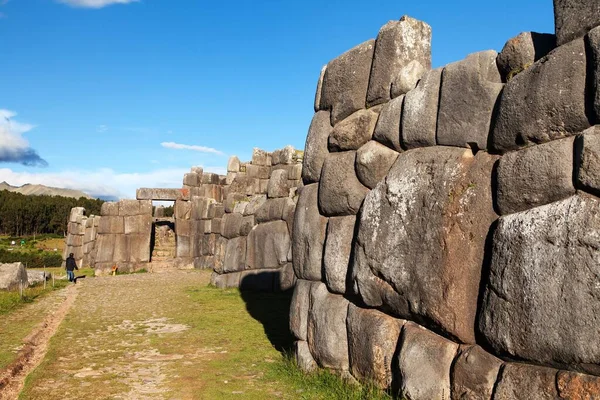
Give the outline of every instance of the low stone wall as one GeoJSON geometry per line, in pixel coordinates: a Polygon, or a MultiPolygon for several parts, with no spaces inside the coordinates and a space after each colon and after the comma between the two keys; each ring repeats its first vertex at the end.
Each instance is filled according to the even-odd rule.
{"type": "Polygon", "coordinates": [[[66,259],[70,253],[73,253],[77,264],[79,268],[86,266],[94,266],[96,251],[95,246],[100,219],[100,217],[92,215],[88,217],[85,214],[85,209],[80,207],[75,207],[70,211],[67,236],[65,241],[66,245],[63,254],[63,266],[64,268],[66,259]]]}
{"type": "MultiPolygon", "coordinates": [[[[305,185],[301,190],[293,227],[293,265],[297,280],[290,312],[290,327],[297,340],[294,353],[302,369],[328,368],[363,381],[371,381],[409,399],[600,399],[600,263],[600,200],[600,133],[593,124],[600,122],[598,80],[600,68],[600,28],[582,32],[572,19],[595,18],[594,25],[600,25],[600,14],[578,14],[569,0],[555,0],[557,13],[577,34],[563,32],[557,25],[558,46],[554,35],[525,33],[509,41],[500,55],[493,51],[480,52],[441,68],[430,70],[430,28],[424,23],[407,17],[385,24],[375,40],[365,42],[328,63],[321,73],[316,95],[315,114],[307,136],[302,177],[305,185]]],[[[592,10],[599,10],[596,2],[582,1],[592,10]]]]}

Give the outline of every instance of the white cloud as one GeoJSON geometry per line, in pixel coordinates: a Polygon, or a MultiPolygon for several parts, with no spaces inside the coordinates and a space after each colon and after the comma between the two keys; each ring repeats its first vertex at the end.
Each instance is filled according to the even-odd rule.
{"type": "Polygon", "coordinates": [[[109,129],[108,126],[104,125],[98,125],[96,129],[97,133],[103,133],[107,131],[109,129]]]}
{"type": "Polygon", "coordinates": [[[172,142],[164,142],[160,145],[165,148],[181,150],[187,150],[196,151],[204,153],[208,153],[220,155],[224,155],[224,153],[220,151],[213,148],[203,146],[193,145],[180,144],[172,142]]]}
{"type": "MultiPolygon", "coordinates": [[[[24,184],[40,184],[53,187],[81,190],[91,195],[96,196],[126,198],[135,198],[136,189],[144,187],[157,188],[181,188],[184,174],[190,169],[178,168],[169,168],[140,173],[120,173],[108,168],[93,170],[66,171],[43,173],[17,172],[7,168],[0,168],[0,182],[5,181],[14,186],[20,186],[24,184]]],[[[226,174],[226,168],[216,167],[205,167],[204,171],[222,174],[226,174]]]]}
{"type": "Polygon", "coordinates": [[[57,0],[58,2],[66,4],[73,7],[84,8],[92,8],[97,9],[116,4],[127,4],[137,2],[140,0],[57,0]]]}
{"type": "Polygon", "coordinates": [[[12,118],[18,114],[12,111],[4,109],[0,109],[0,162],[18,163],[29,166],[47,166],[47,162],[40,157],[35,150],[30,147],[28,141],[22,136],[36,127],[34,125],[17,121],[12,118]]]}

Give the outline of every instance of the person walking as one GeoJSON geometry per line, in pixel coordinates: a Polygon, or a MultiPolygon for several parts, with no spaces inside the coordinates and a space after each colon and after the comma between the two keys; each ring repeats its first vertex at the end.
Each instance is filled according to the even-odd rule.
{"type": "Polygon", "coordinates": [[[69,281],[72,282],[76,283],[76,279],[75,277],[74,270],[78,270],[78,268],[76,262],[74,258],[74,254],[70,253],[68,258],[66,260],[66,266],[67,276],[69,281]]]}

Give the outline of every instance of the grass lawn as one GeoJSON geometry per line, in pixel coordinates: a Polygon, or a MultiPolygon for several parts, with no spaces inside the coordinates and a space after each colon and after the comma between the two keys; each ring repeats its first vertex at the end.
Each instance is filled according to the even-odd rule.
{"type": "Polygon", "coordinates": [[[78,298],[51,342],[49,350],[42,364],[28,377],[21,399],[73,399],[88,398],[101,399],[128,398],[227,399],[390,399],[385,393],[354,386],[327,372],[305,375],[298,370],[286,352],[293,346],[288,324],[290,294],[241,293],[237,290],[221,290],[208,286],[209,271],[162,274],[137,274],[86,279],[78,287],[78,298]]]}

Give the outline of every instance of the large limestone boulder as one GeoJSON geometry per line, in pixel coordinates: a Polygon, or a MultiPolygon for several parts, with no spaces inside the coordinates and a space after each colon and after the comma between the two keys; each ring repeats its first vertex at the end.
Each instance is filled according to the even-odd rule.
{"type": "Polygon", "coordinates": [[[361,308],[351,303],[348,308],[347,325],[349,350],[350,370],[353,376],[363,381],[373,382],[382,389],[386,389],[391,386],[393,377],[392,363],[398,344],[401,331],[405,321],[394,318],[375,310],[361,308]]]}
{"type": "Polygon", "coordinates": [[[342,217],[333,217],[329,219],[324,254],[324,263],[325,281],[329,290],[335,293],[343,294],[347,293],[348,267],[350,260],[357,216],[344,216],[342,217]]]}
{"type": "Polygon", "coordinates": [[[327,64],[321,68],[321,70],[318,81],[317,85],[314,102],[314,111],[317,112],[321,110],[321,101],[322,89],[325,72],[327,68],[327,64]]]}
{"type": "Polygon", "coordinates": [[[415,88],[407,93],[404,100],[401,128],[401,143],[404,149],[412,149],[420,147],[436,146],[436,140],[437,122],[441,80],[442,68],[438,68],[433,70],[428,71],[419,82],[415,88]]]}
{"type": "Polygon", "coordinates": [[[595,0],[554,0],[554,7],[555,25],[557,41],[557,45],[562,45],[575,39],[582,37],[590,30],[600,24],[600,4],[595,0]]]}
{"type": "Polygon", "coordinates": [[[28,287],[28,273],[26,269],[23,264],[19,262],[20,263],[12,263],[0,264],[0,290],[18,290],[22,287],[24,288],[28,287]]]}
{"type": "Polygon", "coordinates": [[[494,394],[494,400],[536,399],[537,400],[551,400],[562,399],[558,395],[556,384],[556,380],[557,370],[553,369],[523,364],[509,363],[503,368],[498,380],[494,394]]]}
{"type": "Polygon", "coordinates": [[[331,110],[331,125],[334,125],[359,110],[365,108],[366,98],[370,75],[375,44],[375,40],[370,40],[357,46],[329,62],[325,71],[322,86],[320,110],[331,110]]]}
{"type": "Polygon", "coordinates": [[[600,121],[600,26],[591,30],[587,38],[588,50],[589,53],[588,58],[588,63],[590,63],[590,68],[592,75],[591,79],[592,81],[591,90],[593,94],[593,107],[595,122],[600,121]]]}
{"type": "Polygon", "coordinates": [[[577,185],[596,195],[600,194],[600,131],[598,126],[594,126],[583,133],[577,140],[576,145],[578,157],[575,161],[575,166],[577,185]]]}
{"type": "Polygon", "coordinates": [[[45,281],[49,280],[52,276],[50,273],[42,271],[36,270],[31,270],[31,269],[27,271],[27,273],[28,285],[31,286],[43,283],[45,281]]]}
{"type": "Polygon", "coordinates": [[[300,340],[306,341],[307,339],[308,313],[310,308],[310,293],[313,282],[299,279],[296,284],[292,297],[290,305],[290,312],[289,316],[290,330],[295,337],[300,340]]]}
{"type": "Polygon", "coordinates": [[[274,221],[261,224],[252,229],[248,237],[247,256],[247,263],[250,269],[262,269],[279,268],[287,264],[287,255],[291,246],[291,241],[288,230],[287,225],[285,221],[274,221]]]}
{"type": "Polygon", "coordinates": [[[237,237],[226,241],[225,253],[223,261],[222,272],[226,273],[243,271],[246,267],[246,243],[247,245],[246,237],[237,237]]]}
{"type": "Polygon", "coordinates": [[[355,286],[364,302],[371,307],[377,307],[403,318],[420,321],[427,325],[441,329],[464,343],[475,343],[474,329],[485,243],[492,222],[496,219],[491,196],[492,169],[497,158],[480,151],[475,157],[470,150],[438,146],[408,151],[401,154],[385,179],[366,197],[360,219],[352,273],[355,286]]]}
{"type": "Polygon", "coordinates": [[[372,137],[378,117],[377,113],[371,110],[359,110],[335,126],[328,140],[328,147],[330,151],[337,151],[356,150],[369,141],[372,137]]]}
{"type": "Polygon", "coordinates": [[[534,144],[538,144],[576,134],[588,128],[590,123],[586,114],[586,84],[587,66],[584,39],[578,39],[556,49],[538,61],[530,68],[516,76],[507,83],[500,99],[498,113],[492,136],[493,147],[498,151],[503,152],[534,144]]]}
{"type": "Polygon", "coordinates": [[[343,296],[330,294],[323,283],[312,284],[310,296],[310,308],[308,316],[307,335],[310,351],[318,365],[324,368],[347,371],[349,366],[347,333],[346,326],[346,321],[349,302],[343,296]]]}
{"type": "Polygon", "coordinates": [[[496,64],[497,52],[490,50],[469,55],[466,59],[447,65],[443,70],[437,128],[437,144],[442,145],[464,147],[470,146],[479,149],[487,149],[493,112],[499,95],[503,87],[501,77],[496,64]]]}
{"type": "Polygon", "coordinates": [[[403,328],[398,359],[398,368],[400,377],[400,396],[413,400],[449,399],[451,391],[450,378],[450,371],[452,363],[458,349],[458,345],[414,323],[406,323],[403,328]]]}
{"type": "Polygon", "coordinates": [[[329,154],[323,166],[322,174],[319,189],[319,207],[325,216],[356,215],[369,189],[362,184],[357,177],[355,170],[356,151],[348,151],[350,152],[334,153],[329,154]]]}
{"type": "Polygon", "coordinates": [[[575,193],[575,189],[573,185],[573,147],[574,137],[570,137],[535,146],[518,151],[506,153],[499,161],[497,173],[497,203],[501,214],[508,214],[525,210],[569,197],[575,193]]]}
{"type": "MultiPolygon", "coordinates": [[[[389,101],[393,84],[404,79],[404,75],[409,71],[413,72],[431,68],[431,27],[423,22],[404,15],[399,21],[390,21],[380,29],[376,42],[367,96],[367,103],[369,107],[389,101]],[[423,67],[420,69],[415,69],[411,62],[415,62],[423,67]]],[[[406,93],[405,87],[399,88],[395,87],[397,96],[406,93]]],[[[417,75],[412,79],[415,83],[421,77],[417,75]]]]}
{"type": "Polygon", "coordinates": [[[319,181],[323,164],[328,153],[328,139],[333,129],[330,122],[330,111],[319,111],[314,116],[310,126],[305,145],[305,149],[302,168],[302,178],[305,184],[307,184],[319,181]]]}
{"type": "Polygon", "coordinates": [[[296,362],[299,368],[303,371],[307,373],[313,372],[318,367],[315,361],[310,352],[310,350],[307,341],[296,341],[294,344],[294,351],[296,362]]]}
{"type": "Polygon", "coordinates": [[[486,287],[479,318],[479,330],[497,354],[505,355],[548,365],[564,365],[571,369],[577,366],[582,369],[595,366],[597,371],[600,366],[600,339],[598,335],[600,308],[600,284],[598,262],[600,255],[600,201],[593,197],[578,195],[558,202],[500,218],[493,240],[493,249],[489,279],[486,287]]]}
{"type": "Polygon", "coordinates": [[[372,190],[386,175],[398,157],[399,153],[375,141],[369,141],[357,151],[355,168],[357,176],[362,184],[372,190]]]}
{"type": "Polygon", "coordinates": [[[319,188],[318,184],[311,184],[303,187],[299,197],[294,218],[293,231],[293,264],[296,275],[299,279],[315,280],[317,281],[321,280],[322,270],[322,258],[327,226],[327,218],[320,215],[318,207],[318,194],[319,188]]]}
{"type": "Polygon", "coordinates": [[[382,107],[373,135],[373,139],[381,143],[398,152],[403,151],[400,143],[400,124],[402,112],[402,108],[405,96],[401,95],[387,103],[382,107]]]}
{"type": "Polygon", "coordinates": [[[504,363],[501,360],[486,352],[479,346],[471,346],[462,348],[453,365],[451,373],[452,387],[452,399],[491,400],[494,388],[500,369],[504,363]]]}
{"type": "Polygon", "coordinates": [[[534,62],[547,55],[556,45],[556,39],[555,35],[532,32],[523,32],[507,41],[497,59],[497,64],[504,81],[510,80],[514,76],[532,66],[534,62]]]}

